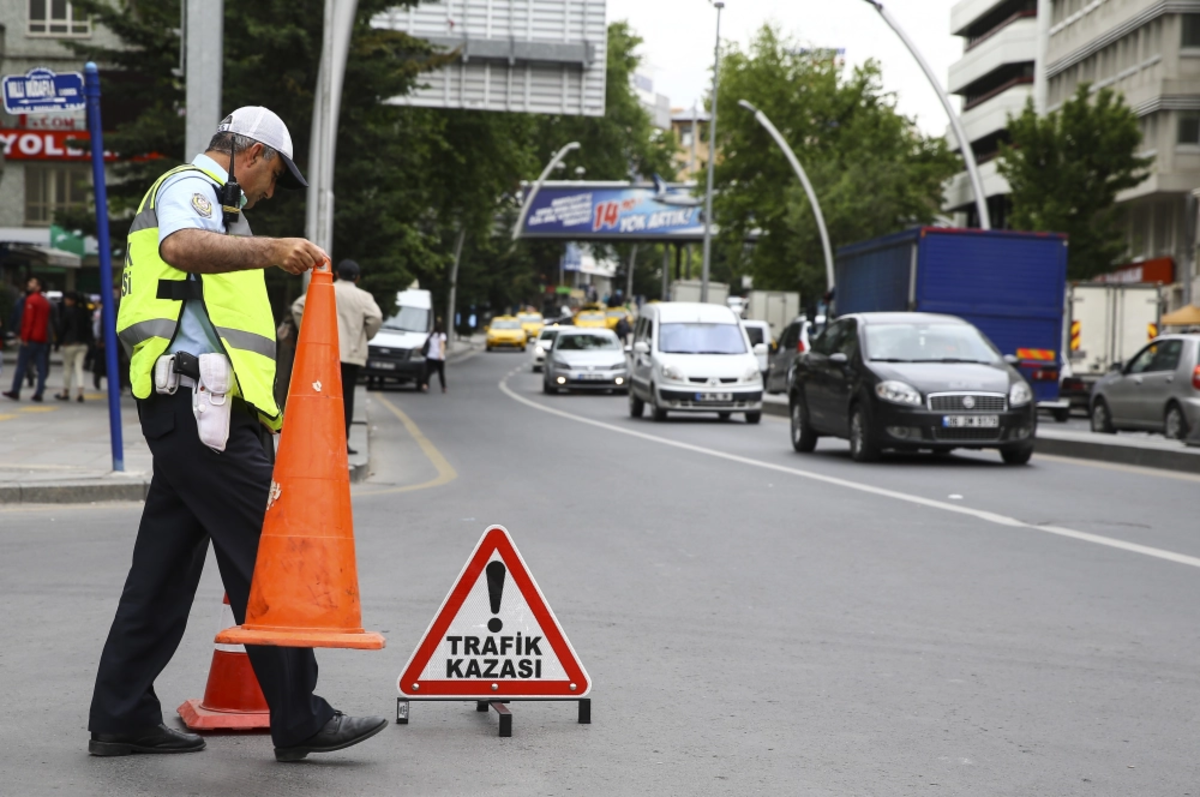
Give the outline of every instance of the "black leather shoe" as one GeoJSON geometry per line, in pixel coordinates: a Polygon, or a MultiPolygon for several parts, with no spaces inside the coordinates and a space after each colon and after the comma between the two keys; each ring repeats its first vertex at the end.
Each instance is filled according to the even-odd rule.
{"type": "Polygon", "coordinates": [[[344,749],[374,736],[387,726],[388,720],[381,717],[366,717],[362,718],[350,717],[340,712],[335,712],[333,718],[317,733],[297,745],[275,748],[276,760],[282,762],[292,762],[304,759],[309,753],[328,752],[344,749]]]}
{"type": "Polygon", "coordinates": [[[173,753],[196,752],[204,749],[206,744],[203,738],[195,734],[178,731],[162,725],[139,732],[119,734],[92,733],[88,748],[90,754],[98,756],[121,756],[136,753],[173,753]]]}

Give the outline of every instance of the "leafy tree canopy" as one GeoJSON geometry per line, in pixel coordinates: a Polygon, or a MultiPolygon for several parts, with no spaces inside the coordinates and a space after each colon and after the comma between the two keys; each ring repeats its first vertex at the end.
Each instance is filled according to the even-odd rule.
{"type": "Polygon", "coordinates": [[[1040,117],[1030,100],[1020,116],[1009,118],[1010,145],[1002,145],[999,172],[1010,182],[1013,207],[1012,224],[1015,229],[1063,232],[1069,235],[1068,275],[1072,279],[1087,279],[1111,269],[1125,252],[1124,236],[1115,221],[1115,198],[1120,191],[1136,187],[1147,177],[1154,158],[1136,156],[1142,140],[1136,115],[1109,87],[1092,94],[1089,83],[1080,83],[1074,96],[1058,110],[1040,117]]]}
{"type": "Polygon", "coordinates": [[[783,152],[750,113],[736,105],[743,98],[765,112],[792,147],[815,188],[834,248],[934,220],[941,202],[943,183],[959,169],[959,158],[949,151],[943,138],[922,136],[913,121],[896,111],[895,96],[883,90],[879,64],[872,60],[848,73],[834,53],[806,48],[773,25],[763,26],[745,49],[734,43],[724,44],[720,79],[718,131],[720,154],[716,169],[715,219],[721,228],[720,241],[727,279],[750,273],[759,288],[802,291],[807,296],[820,296],[826,289],[824,254],[811,207],[783,152]],[[752,230],[761,232],[756,246],[743,245],[752,230]]]}

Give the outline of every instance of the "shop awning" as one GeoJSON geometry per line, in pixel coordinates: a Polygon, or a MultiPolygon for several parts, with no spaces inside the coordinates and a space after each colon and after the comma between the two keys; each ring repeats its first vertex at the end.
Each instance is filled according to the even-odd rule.
{"type": "Polygon", "coordinates": [[[1161,317],[1160,324],[1164,326],[1189,326],[1196,325],[1200,326],[1200,308],[1195,305],[1188,305],[1161,317]]]}

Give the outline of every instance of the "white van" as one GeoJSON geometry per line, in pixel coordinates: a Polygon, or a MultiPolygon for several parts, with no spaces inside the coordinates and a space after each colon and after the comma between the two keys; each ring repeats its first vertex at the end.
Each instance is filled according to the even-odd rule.
{"type": "Polygon", "coordinates": [[[433,328],[433,318],[431,294],[428,290],[408,289],[397,293],[397,313],[384,321],[378,333],[369,343],[367,363],[361,373],[367,378],[368,386],[381,386],[388,381],[413,382],[416,387],[424,377],[425,365],[422,349],[433,328]]]}
{"type": "Polygon", "coordinates": [[[634,333],[631,374],[630,413],[633,418],[641,417],[648,404],[656,421],[666,420],[668,412],[715,412],[724,420],[734,412],[744,412],[747,423],[759,423],[762,412],[763,384],[757,356],[767,352],[766,344],[751,345],[746,333],[733,311],[724,305],[676,302],[643,305],[634,333]]]}

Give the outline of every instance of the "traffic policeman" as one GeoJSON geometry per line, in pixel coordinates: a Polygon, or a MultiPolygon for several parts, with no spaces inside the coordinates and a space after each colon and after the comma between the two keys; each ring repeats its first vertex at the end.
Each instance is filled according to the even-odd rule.
{"type": "MultiPolygon", "coordinates": [[[[243,624],[272,475],[273,433],[282,426],[282,414],[275,401],[275,327],[265,285],[264,269],[276,267],[296,276],[325,260],[324,250],[305,239],[253,237],[243,212],[272,197],[276,186],[297,189],[308,185],[293,160],[292,140],[283,120],[265,107],[242,107],[222,120],[204,155],[159,177],[144,197],[129,231],[117,335],[130,355],[130,376],[143,432],[153,456],[153,475],[134,548],[132,564],[101,659],[89,716],[89,752],[98,756],[199,751],[206,745],[200,736],[166,728],[153,684],[180,644],[211,539],[235,620],[243,624]]],[[[346,717],[316,695],[317,665],[312,649],[247,645],[249,657],[270,709],[271,733],[277,760],[294,762],[311,753],[343,749],[383,730],[386,719],[346,717]]]]}

